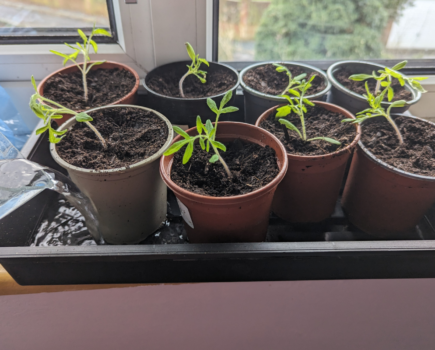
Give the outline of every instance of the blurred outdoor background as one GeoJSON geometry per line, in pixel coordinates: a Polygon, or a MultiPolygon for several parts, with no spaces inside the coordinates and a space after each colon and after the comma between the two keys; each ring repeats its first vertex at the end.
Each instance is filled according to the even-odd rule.
{"type": "Polygon", "coordinates": [[[435,58],[435,0],[220,0],[219,35],[219,61],[277,60],[363,59],[372,58],[435,58]]]}
{"type": "Polygon", "coordinates": [[[92,27],[95,22],[98,27],[109,27],[109,21],[106,0],[0,0],[0,30],[3,35],[11,34],[22,35],[33,35],[38,33],[32,28],[75,28],[92,27]]]}

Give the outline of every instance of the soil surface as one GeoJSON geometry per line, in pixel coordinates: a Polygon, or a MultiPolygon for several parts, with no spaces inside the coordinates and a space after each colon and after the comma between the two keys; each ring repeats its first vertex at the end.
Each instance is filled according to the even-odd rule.
{"type": "Polygon", "coordinates": [[[399,116],[394,119],[401,132],[404,140],[404,144],[400,145],[395,132],[391,125],[385,119],[381,117],[366,121],[362,125],[362,142],[375,156],[390,165],[404,171],[420,175],[431,176],[435,176],[435,157],[434,153],[435,147],[435,126],[425,122],[408,117],[399,116]]]}
{"type": "MultiPolygon", "coordinates": [[[[350,144],[356,136],[356,131],[354,125],[340,122],[347,117],[338,113],[332,112],[320,106],[307,107],[307,113],[305,113],[305,123],[307,139],[318,137],[328,137],[340,141],[342,145],[335,145],[325,141],[320,140],[316,140],[308,142],[302,140],[296,132],[287,129],[290,142],[287,141],[282,126],[275,117],[275,113],[271,114],[268,119],[262,121],[260,126],[277,136],[284,145],[288,153],[296,155],[304,155],[309,156],[322,155],[334,152],[344,148],[350,144]]],[[[295,125],[302,133],[301,122],[298,115],[292,113],[285,118],[295,125]]]]}
{"type": "MultiPolygon", "coordinates": [[[[354,81],[349,79],[349,75],[358,74],[361,72],[353,72],[349,70],[345,69],[339,69],[334,75],[337,80],[346,88],[358,94],[362,95],[366,94],[365,83],[367,81],[370,92],[374,94],[376,86],[377,81],[373,78],[369,79],[365,81],[354,81]]],[[[411,92],[400,85],[399,81],[395,78],[393,78],[391,87],[393,88],[394,92],[394,96],[391,102],[401,100],[409,101],[413,99],[413,96],[411,92]]],[[[384,98],[384,101],[388,101],[387,93],[384,98]]]]}
{"type": "Polygon", "coordinates": [[[148,158],[157,152],[166,142],[168,135],[168,129],[165,122],[151,112],[134,108],[111,108],[89,113],[94,119],[91,123],[102,135],[109,146],[105,150],[93,131],[83,122],[76,123],[66,134],[61,142],[57,144],[57,151],[63,160],[72,165],[83,168],[99,170],[126,167],[148,158]]]}
{"type": "MultiPolygon", "coordinates": [[[[271,95],[281,95],[288,85],[289,83],[289,78],[285,72],[276,72],[277,67],[272,64],[265,64],[267,65],[257,67],[250,70],[243,77],[244,82],[250,87],[260,92],[271,95]]],[[[308,90],[307,95],[311,95],[320,92],[326,88],[325,80],[318,73],[308,70],[306,70],[301,67],[289,65],[284,65],[289,69],[292,74],[292,78],[304,73],[307,73],[306,81],[310,79],[312,75],[316,75],[312,83],[312,87],[308,90]]]]}
{"type": "Polygon", "coordinates": [[[76,111],[89,109],[110,104],[122,98],[131,92],[136,82],[135,76],[129,71],[122,69],[115,68],[113,69],[100,69],[92,70],[87,74],[88,94],[88,101],[84,100],[83,80],[81,72],[77,72],[65,74],[58,74],[48,79],[44,88],[44,92],[43,96],[68,108],[76,111]]]}
{"type": "MultiPolygon", "coordinates": [[[[183,83],[183,91],[186,98],[201,98],[214,96],[225,92],[234,87],[237,83],[237,76],[231,71],[224,67],[219,67],[212,71],[206,65],[202,64],[199,69],[208,72],[206,76],[206,83],[202,83],[196,76],[192,75],[187,76],[183,83]]],[[[179,82],[181,78],[188,70],[186,66],[185,70],[173,69],[164,72],[164,74],[152,76],[146,83],[150,89],[162,95],[181,98],[179,90],[179,82]]]]}
{"type": "Polygon", "coordinates": [[[182,159],[184,152],[184,148],[175,154],[171,174],[171,179],[178,185],[185,189],[197,194],[218,197],[234,196],[248,193],[260,188],[268,184],[276,177],[279,172],[275,151],[271,148],[267,146],[263,147],[257,144],[249,143],[237,139],[227,145],[227,152],[219,152],[227,164],[232,174],[232,178],[229,179],[222,165],[219,161],[215,163],[210,163],[209,160],[214,153],[203,151],[200,146],[196,143],[192,158],[183,166],[182,159]]]}

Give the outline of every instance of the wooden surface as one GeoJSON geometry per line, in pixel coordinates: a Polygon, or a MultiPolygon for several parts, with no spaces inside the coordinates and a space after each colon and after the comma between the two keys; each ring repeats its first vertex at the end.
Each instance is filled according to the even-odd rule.
{"type": "Polygon", "coordinates": [[[7,295],[33,294],[38,293],[45,293],[67,291],[93,290],[98,289],[121,288],[132,287],[145,285],[147,284],[122,284],[80,285],[64,285],[42,286],[22,286],[15,282],[15,281],[4,268],[0,264],[0,296],[7,295]]]}

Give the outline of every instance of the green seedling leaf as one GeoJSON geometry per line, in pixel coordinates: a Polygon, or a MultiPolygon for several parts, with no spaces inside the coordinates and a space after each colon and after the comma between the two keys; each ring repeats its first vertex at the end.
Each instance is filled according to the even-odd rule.
{"type": "Polygon", "coordinates": [[[406,60],[404,61],[403,61],[397,64],[390,69],[395,70],[397,71],[402,69],[406,66],[408,61],[406,60]]]}
{"type": "Polygon", "coordinates": [[[176,152],[182,148],[185,145],[191,141],[189,140],[183,139],[185,140],[178,141],[172,144],[164,153],[165,156],[168,156],[176,152]]]}
{"type": "Polygon", "coordinates": [[[307,105],[311,106],[315,106],[316,105],[309,100],[305,98],[303,98],[304,103],[307,105]]]}
{"type": "Polygon", "coordinates": [[[205,59],[201,58],[198,58],[198,61],[205,64],[205,65],[209,66],[209,62],[205,59]]]}
{"type": "Polygon", "coordinates": [[[92,39],[89,41],[93,48],[95,53],[99,52],[98,51],[98,47],[97,43],[93,40],[92,39]]]}
{"type": "Polygon", "coordinates": [[[197,74],[193,74],[202,82],[200,83],[204,83],[202,84],[206,83],[206,79],[205,79],[201,77],[197,74]]]}
{"type": "Polygon", "coordinates": [[[277,108],[277,112],[275,116],[277,118],[284,117],[290,114],[291,112],[291,110],[290,106],[287,105],[282,107],[277,108]]]}
{"type": "Polygon", "coordinates": [[[193,61],[195,61],[196,57],[194,50],[190,43],[186,42],[185,44],[187,51],[187,52],[189,56],[192,60],[193,61]]]}
{"type": "Polygon", "coordinates": [[[394,91],[392,87],[391,89],[390,85],[387,90],[388,90],[388,101],[392,101],[392,100],[394,96],[394,91]]]}
{"type": "Polygon", "coordinates": [[[342,144],[338,141],[334,139],[326,137],[317,137],[309,139],[306,141],[320,140],[328,142],[332,144],[339,145],[341,145],[342,144]]]}
{"type": "Polygon", "coordinates": [[[226,146],[218,141],[216,141],[210,140],[210,141],[214,147],[215,147],[222,150],[222,151],[226,152],[226,146]]]}
{"type": "Polygon", "coordinates": [[[348,118],[346,119],[341,120],[342,123],[353,122],[354,122],[357,120],[352,118],[348,118]]]}
{"type": "MultiPolygon", "coordinates": [[[[31,82],[35,90],[36,91],[37,91],[37,87],[36,82],[33,75],[32,74],[31,81],[31,82]]],[[[37,97],[36,95],[32,95],[35,96],[35,100],[34,98],[35,101],[37,97]]]]}
{"type": "Polygon", "coordinates": [[[207,104],[210,109],[215,113],[218,114],[219,112],[218,108],[217,108],[216,104],[211,98],[207,98],[207,104]]]}
{"type": "MultiPolygon", "coordinates": [[[[297,91],[293,89],[288,90],[289,93],[295,96],[300,97],[300,93],[297,91]]],[[[285,95],[282,96],[285,97],[285,95]]]]}
{"type": "Polygon", "coordinates": [[[204,149],[205,151],[205,145],[204,141],[202,137],[200,137],[199,140],[200,145],[203,151],[204,149]]]}
{"type": "Polygon", "coordinates": [[[184,130],[179,127],[175,125],[173,125],[173,128],[176,133],[188,140],[191,139],[190,135],[187,134],[184,130]]]}
{"type": "Polygon", "coordinates": [[[209,140],[207,140],[206,147],[206,152],[208,153],[210,149],[210,144],[209,140]]]}
{"type": "Polygon", "coordinates": [[[422,86],[419,82],[415,81],[412,81],[411,84],[413,87],[422,93],[428,92],[422,87],[422,86]]]}
{"type": "Polygon", "coordinates": [[[297,127],[289,121],[285,119],[279,119],[280,124],[284,125],[287,129],[297,132],[301,139],[302,139],[302,135],[297,127]]]}
{"type": "Polygon", "coordinates": [[[36,135],[42,134],[44,132],[49,128],[49,125],[46,125],[46,126],[39,128],[35,131],[36,135]]]}
{"type": "Polygon", "coordinates": [[[190,159],[192,155],[193,151],[193,141],[189,142],[186,148],[183,158],[183,164],[186,164],[190,159]]]}
{"type": "Polygon", "coordinates": [[[308,74],[304,73],[302,74],[301,74],[295,77],[294,80],[296,81],[300,81],[306,77],[307,75],[308,74]]]}
{"type": "Polygon", "coordinates": [[[53,115],[52,114],[51,119],[62,119],[63,117],[63,115],[53,115]]]}
{"type": "Polygon", "coordinates": [[[61,131],[57,131],[53,129],[54,130],[51,130],[54,134],[60,136],[65,134],[68,130],[66,129],[61,131]]]}
{"type": "Polygon", "coordinates": [[[84,42],[85,46],[87,42],[87,37],[82,30],[78,29],[78,33],[84,42]]]}
{"type": "Polygon", "coordinates": [[[83,112],[76,114],[75,118],[77,122],[88,122],[93,121],[93,118],[84,112],[83,112]]]}
{"type": "Polygon", "coordinates": [[[232,96],[232,90],[229,90],[224,96],[222,100],[221,101],[220,106],[221,111],[225,105],[231,100],[232,96]]]}
{"type": "Polygon", "coordinates": [[[228,106],[230,107],[227,107],[221,110],[222,115],[223,114],[235,112],[239,110],[238,108],[233,106],[228,106]]]}
{"type": "Polygon", "coordinates": [[[209,134],[209,137],[212,138],[213,138],[213,137],[216,133],[216,128],[213,128],[209,134]]]}
{"type": "Polygon", "coordinates": [[[390,107],[392,108],[397,107],[402,107],[406,105],[406,101],[402,100],[398,100],[400,101],[396,101],[392,103],[390,107]]]}
{"type": "Polygon", "coordinates": [[[412,80],[419,80],[420,81],[428,79],[428,77],[413,77],[412,80]]]}
{"type": "Polygon", "coordinates": [[[362,81],[366,80],[370,78],[373,78],[373,75],[363,74],[356,74],[349,76],[349,79],[355,81],[362,81]]]}
{"type": "Polygon", "coordinates": [[[211,121],[209,120],[207,120],[205,125],[208,133],[209,133],[213,130],[213,126],[211,121]]]}
{"type": "Polygon", "coordinates": [[[196,121],[196,125],[199,136],[200,135],[202,134],[203,126],[200,116],[198,114],[196,121]]]}
{"type": "Polygon", "coordinates": [[[214,163],[218,161],[219,160],[219,156],[216,154],[214,154],[209,160],[210,163],[214,163]]]}
{"type": "Polygon", "coordinates": [[[99,28],[100,29],[96,29],[92,31],[92,34],[95,35],[102,35],[106,36],[111,37],[111,34],[107,31],[105,29],[99,28]]]}

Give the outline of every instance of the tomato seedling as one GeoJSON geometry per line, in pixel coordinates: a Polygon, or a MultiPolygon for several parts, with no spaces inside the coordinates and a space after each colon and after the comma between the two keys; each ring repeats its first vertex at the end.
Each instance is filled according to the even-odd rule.
{"type": "Polygon", "coordinates": [[[182,77],[179,82],[179,91],[181,97],[185,98],[183,87],[183,83],[187,76],[191,75],[195,75],[202,83],[206,83],[206,76],[207,72],[200,70],[201,62],[208,66],[209,66],[208,60],[199,57],[199,55],[196,55],[194,50],[190,43],[186,42],[185,44],[186,46],[187,52],[192,61],[191,65],[187,65],[188,71],[182,77]]]}
{"type": "Polygon", "coordinates": [[[280,64],[274,63],[273,65],[277,67],[275,71],[281,72],[285,72],[289,79],[289,83],[287,86],[280,95],[285,95],[289,89],[290,89],[295,85],[299,85],[302,81],[307,75],[306,73],[301,74],[293,78],[292,79],[292,74],[289,69],[285,66],[280,64]]]}

